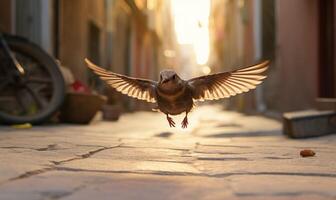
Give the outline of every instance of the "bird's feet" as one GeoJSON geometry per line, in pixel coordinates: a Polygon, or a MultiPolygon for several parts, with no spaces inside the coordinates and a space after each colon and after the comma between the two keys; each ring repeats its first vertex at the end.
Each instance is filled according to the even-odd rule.
{"type": "Polygon", "coordinates": [[[181,125],[182,123],[182,128],[187,128],[188,124],[188,119],[186,115],[182,122],[181,125]]]}
{"type": "Polygon", "coordinates": [[[170,128],[171,127],[175,127],[175,123],[172,118],[167,115],[167,120],[169,123],[170,128]]]}

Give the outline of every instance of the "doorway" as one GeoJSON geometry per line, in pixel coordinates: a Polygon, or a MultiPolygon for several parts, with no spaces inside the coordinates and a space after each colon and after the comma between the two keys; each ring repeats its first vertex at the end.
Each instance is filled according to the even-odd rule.
{"type": "Polygon", "coordinates": [[[334,14],[335,16],[334,7],[334,0],[324,0],[319,2],[319,60],[318,79],[319,83],[318,90],[318,96],[321,98],[335,98],[336,89],[335,74],[336,70],[335,69],[335,24],[334,14]]]}

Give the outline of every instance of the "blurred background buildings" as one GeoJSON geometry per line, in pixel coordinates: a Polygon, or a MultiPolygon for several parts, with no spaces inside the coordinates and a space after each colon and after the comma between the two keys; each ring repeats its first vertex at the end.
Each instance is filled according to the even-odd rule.
{"type": "Polygon", "coordinates": [[[165,68],[173,68],[185,78],[234,69],[241,66],[254,64],[261,60],[268,59],[272,60],[268,78],[263,85],[253,92],[235,97],[228,102],[219,101],[229,108],[245,111],[272,111],[281,112],[317,107],[317,97],[334,98],[336,90],[335,49],[335,4],[333,0],[294,0],[137,0],[1,0],[0,5],[0,24],[3,31],[26,37],[38,44],[71,70],[76,79],[107,93],[114,102],[120,102],[129,109],[143,109],[147,106],[123,97],[108,89],[91,74],[83,63],[86,56],[96,63],[118,73],[144,78],[157,79],[159,71],[165,68]]]}

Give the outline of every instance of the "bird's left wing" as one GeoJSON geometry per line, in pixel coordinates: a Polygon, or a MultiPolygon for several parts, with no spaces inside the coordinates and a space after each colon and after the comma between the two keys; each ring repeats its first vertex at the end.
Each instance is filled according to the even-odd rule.
{"type": "Polygon", "coordinates": [[[150,80],[134,78],[119,74],[108,71],[94,64],[87,59],[85,59],[85,61],[88,67],[95,73],[100,76],[101,79],[105,81],[112,87],[123,94],[125,94],[131,97],[135,98],[149,102],[154,103],[156,102],[155,93],[156,82],[150,80]]]}
{"type": "Polygon", "coordinates": [[[269,65],[269,61],[265,61],[255,65],[240,69],[229,72],[227,72],[198,77],[188,80],[187,82],[192,91],[193,99],[202,101],[207,100],[215,100],[223,98],[227,98],[241,93],[246,92],[256,87],[256,85],[260,84],[266,76],[261,74],[266,71],[269,65]]]}

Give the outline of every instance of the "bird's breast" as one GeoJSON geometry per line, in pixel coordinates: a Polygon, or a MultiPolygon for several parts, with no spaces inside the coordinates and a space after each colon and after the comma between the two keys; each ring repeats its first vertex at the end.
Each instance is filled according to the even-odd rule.
{"type": "Polygon", "coordinates": [[[188,111],[192,108],[193,104],[192,98],[190,92],[185,88],[183,88],[183,89],[173,94],[167,94],[163,92],[158,90],[158,106],[161,111],[168,114],[175,115],[188,111]]]}
{"type": "Polygon", "coordinates": [[[180,87],[172,91],[168,91],[168,92],[161,89],[160,90],[160,86],[157,90],[157,94],[158,96],[159,97],[168,101],[174,101],[180,97],[183,96],[186,90],[186,87],[182,86],[183,87],[180,87]]]}

